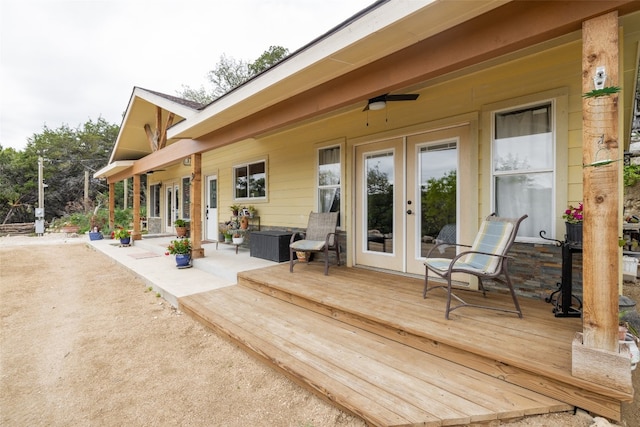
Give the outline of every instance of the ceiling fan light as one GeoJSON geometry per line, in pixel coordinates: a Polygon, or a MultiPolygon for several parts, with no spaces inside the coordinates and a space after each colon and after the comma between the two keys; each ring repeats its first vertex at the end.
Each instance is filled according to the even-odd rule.
{"type": "Polygon", "coordinates": [[[386,102],[384,101],[377,101],[369,103],[369,109],[372,110],[380,110],[385,108],[386,106],[386,102]]]}

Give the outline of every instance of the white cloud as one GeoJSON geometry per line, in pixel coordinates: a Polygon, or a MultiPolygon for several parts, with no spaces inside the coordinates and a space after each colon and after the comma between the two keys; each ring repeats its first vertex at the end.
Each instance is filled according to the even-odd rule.
{"type": "Polygon", "coordinates": [[[253,60],[272,45],[284,46],[293,52],[369,5],[374,0],[241,0],[227,1],[183,0],[179,1],[149,0],[0,0],[0,146],[22,149],[33,134],[41,133],[44,125],[54,129],[64,124],[74,127],[99,117],[119,125],[133,87],[137,86],[173,95],[184,85],[196,88],[206,84],[206,73],[215,66],[222,54],[238,59],[253,60]]]}

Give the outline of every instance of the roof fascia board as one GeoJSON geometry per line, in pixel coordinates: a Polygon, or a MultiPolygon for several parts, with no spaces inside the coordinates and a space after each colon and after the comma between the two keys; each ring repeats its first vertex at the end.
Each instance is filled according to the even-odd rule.
{"type": "Polygon", "coordinates": [[[136,161],[130,160],[124,161],[117,161],[110,163],[106,166],[95,172],[93,176],[98,179],[103,178],[107,178],[120,172],[133,166],[136,161]]]}
{"type": "MultiPolygon", "coordinates": [[[[387,49],[395,50],[415,43],[425,38],[507,3],[512,0],[490,0],[470,2],[463,2],[466,6],[461,10],[461,3],[439,0],[388,1],[368,11],[346,25],[338,26],[334,32],[330,32],[297,51],[277,65],[218,99],[189,119],[175,125],[168,131],[168,139],[185,138],[196,138],[202,135],[188,134],[193,127],[234,107],[242,108],[243,115],[247,116],[277,103],[291,96],[361,67],[364,63],[344,63],[333,56],[346,49],[359,49],[358,45],[374,34],[392,26],[401,26],[403,20],[409,16],[426,8],[432,13],[436,14],[452,10],[446,18],[439,21],[439,25],[425,25],[424,33],[414,34],[414,38],[405,38],[402,45],[390,45],[387,49]],[[321,79],[309,81],[308,85],[285,91],[279,90],[276,85],[295,75],[303,72],[327,58],[341,64],[335,68],[335,74],[324,74],[321,79]],[[260,103],[260,107],[252,110],[240,107],[243,101],[270,89],[274,92],[268,103],[260,103]]],[[[389,53],[381,50],[378,54],[378,59],[389,53]]],[[[367,58],[369,62],[377,58],[367,58]]]]}

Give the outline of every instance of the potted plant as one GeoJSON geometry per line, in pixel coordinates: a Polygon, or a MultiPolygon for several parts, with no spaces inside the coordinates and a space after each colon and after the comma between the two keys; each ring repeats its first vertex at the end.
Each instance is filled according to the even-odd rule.
{"type": "Polygon", "coordinates": [[[183,237],[187,235],[188,223],[188,222],[182,219],[177,219],[174,221],[174,225],[176,232],[177,237],[183,237]]]}
{"type": "Polygon", "coordinates": [[[577,207],[571,205],[564,211],[563,218],[565,220],[566,230],[566,240],[569,242],[582,243],[582,229],[584,216],[583,211],[583,203],[579,203],[577,207]]]}
{"type": "Polygon", "coordinates": [[[61,228],[61,231],[68,234],[74,233],[78,233],[80,229],[79,225],[75,224],[71,222],[64,222],[61,228]]]}
{"type": "Polygon", "coordinates": [[[243,237],[244,230],[240,229],[236,230],[233,230],[232,241],[233,244],[238,245],[242,244],[244,240],[244,235],[243,237]]]}
{"type": "Polygon", "coordinates": [[[119,239],[122,246],[128,245],[130,245],[130,239],[131,239],[129,230],[128,230],[124,228],[118,228],[114,230],[113,234],[113,238],[115,239],[119,239]]]}
{"type": "Polygon", "coordinates": [[[184,238],[171,241],[164,255],[175,255],[176,264],[178,268],[191,266],[191,249],[192,251],[191,241],[187,238],[184,238]]]}
{"type": "Polygon", "coordinates": [[[237,217],[241,208],[242,207],[238,204],[232,204],[230,207],[230,209],[234,217],[237,217]]]}
{"type": "Polygon", "coordinates": [[[101,231],[105,222],[97,215],[95,214],[91,216],[90,222],[91,224],[91,229],[89,230],[89,234],[90,240],[99,240],[103,239],[103,235],[101,231]]]}

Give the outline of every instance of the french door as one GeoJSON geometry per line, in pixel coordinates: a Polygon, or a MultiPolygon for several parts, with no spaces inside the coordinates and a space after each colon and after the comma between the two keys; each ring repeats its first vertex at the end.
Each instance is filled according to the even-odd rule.
{"type": "Polygon", "coordinates": [[[180,208],[180,186],[174,183],[170,183],[165,186],[166,190],[165,199],[165,231],[169,233],[175,232],[174,224],[175,220],[179,218],[180,208]]]}
{"type": "MultiPolygon", "coordinates": [[[[462,216],[468,220],[470,225],[460,226],[461,206],[473,205],[475,197],[461,203],[459,187],[460,149],[468,138],[468,125],[454,128],[395,138],[357,146],[355,150],[356,164],[355,264],[415,274],[424,274],[424,257],[437,240],[458,241],[462,230],[467,235],[467,228],[472,228],[474,208],[462,216]]],[[[450,248],[439,256],[450,257],[455,255],[455,249],[450,248]]]]}

